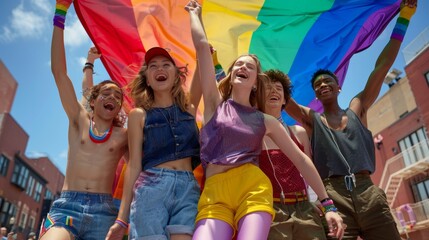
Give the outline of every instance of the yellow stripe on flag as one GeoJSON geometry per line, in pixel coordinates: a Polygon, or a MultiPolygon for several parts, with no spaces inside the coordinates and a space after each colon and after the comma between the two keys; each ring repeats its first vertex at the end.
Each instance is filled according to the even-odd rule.
{"type": "Polygon", "coordinates": [[[260,22],[256,19],[264,2],[263,0],[234,1],[216,0],[205,0],[203,3],[203,20],[209,41],[217,50],[219,62],[223,65],[225,69],[240,55],[249,53],[249,48],[251,41],[253,32],[260,26],[260,22]],[[225,30],[228,30],[226,35],[225,30]]]}

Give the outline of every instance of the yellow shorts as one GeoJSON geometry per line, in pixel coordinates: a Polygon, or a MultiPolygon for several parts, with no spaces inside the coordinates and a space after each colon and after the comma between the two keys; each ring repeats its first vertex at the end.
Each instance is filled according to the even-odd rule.
{"type": "Polygon", "coordinates": [[[241,166],[231,169],[226,172],[214,175],[207,179],[198,204],[198,212],[196,222],[203,219],[216,219],[221,220],[229,224],[235,230],[237,230],[238,223],[241,218],[246,215],[253,212],[269,212],[274,218],[275,214],[273,207],[273,192],[271,183],[268,177],[258,167],[250,163],[248,163],[241,166]]]}

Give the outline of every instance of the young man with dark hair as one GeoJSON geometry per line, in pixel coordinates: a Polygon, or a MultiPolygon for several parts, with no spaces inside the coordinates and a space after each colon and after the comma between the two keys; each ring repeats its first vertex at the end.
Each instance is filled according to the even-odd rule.
{"type": "Polygon", "coordinates": [[[315,165],[324,182],[328,194],[334,201],[347,227],[344,239],[355,239],[359,236],[365,239],[401,239],[383,191],[372,183],[370,176],[375,170],[375,151],[371,132],[367,128],[367,111],[374,102],[379,94],[384,78],[391,67],[398,53],[410,19],[416,10],[417,0],[409,0],[403,2],[398,20],[390,39],[378,58],[375,67],[367,81],[365,88],[352,99],[347,109],[342,109],[338,103],[338,95],[341,90],[336,76],[328,70],[320,70],[315,73],[311,81],[316,97],[323,104],[324,112],[320,114],[307,107],[298,104],[291,99],[285,108],[289,115],[302,124],[311,140],[313,159],[315,165]]]}

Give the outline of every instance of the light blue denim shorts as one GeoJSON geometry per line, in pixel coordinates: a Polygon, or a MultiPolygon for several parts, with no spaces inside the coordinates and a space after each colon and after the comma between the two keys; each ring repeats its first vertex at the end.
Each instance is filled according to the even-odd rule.
{"type": "Polygon", "coordinates": [[[197,206],[200,194],[200,188],[192,172],[188,171],[179,171],[160,168],[151,168],[141,172],[134,186],[134,197],[131,204],[130,217],[130,230],[129,235],[130,239],[161,240],[170,239],[170,235],[175,234],[187,234],[192,235],[195,227],[195,219],[197,212],[197,206]]]}
{"type": "Polygon", "coordinates": [[[96,240],[105,239],[106,236],[109,229],[114,223],[118,213],[118,208],[114,205],[112,196],[109,194],[103,194],[83,192],[67,191],[63,191],[58,199],[53,202],[50,210],[43,223],[42,227],[41,236],[52,227],[62,227],[64,228],[74,235],[75,239],[90,240],[96,240]]]}

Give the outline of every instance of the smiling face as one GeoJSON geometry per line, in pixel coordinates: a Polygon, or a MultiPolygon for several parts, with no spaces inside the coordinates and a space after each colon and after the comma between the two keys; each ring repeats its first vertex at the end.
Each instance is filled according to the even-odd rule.
{"type": "Polygon", "coordinates": [[[178,78],[177,73],[177,68],[167,57],[160,55],[157,56],[153,57],[147,65],[146,75],[147,83],[154,91],[161,91],[166,90],[170,91],[174,85],[177,78],[178,78]]]}
{"type": "Polygon", "coordinates": [[[91,108],[95,114],[102,116],[106,119],[114,119],[118,114],[121,109],[123,99],[123,95],[122,91],[117,84],[109,81],[106,81],[94,86],[93,90],[91,94],[90,104],[91,108]]]}
{"type": "Polygon", "coordinates": [[[249,89],[255,88],[257,79],[258,69],[256,61],[250,56],[242,56],[237,59],[232,68],[231,73],[231,77],[232,85],[233,87],[237,87],[249,89]]]}
{"type": "Polygon", "coordinates": [[[316,77],[314,81],[313,86],[315,93],[316,97],[320,100],[324,100],[325,99],[334,96],[335,98],[338,94],[340,90],[340,88],[336,80],[331,76],[327,74],[321,74],[316,77]]]}
{"type": "Polygon", "coordinates": [[[283,86],[280,82],[276,81],[269,81],[265,86],[265,110],[268,111],[271,109],[277,111],[281,111],[282,108],[286,103],[284,95],[284,90],[283,86]]]}

